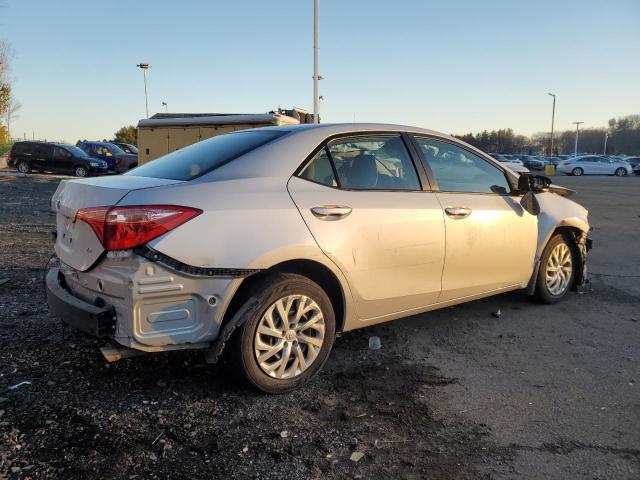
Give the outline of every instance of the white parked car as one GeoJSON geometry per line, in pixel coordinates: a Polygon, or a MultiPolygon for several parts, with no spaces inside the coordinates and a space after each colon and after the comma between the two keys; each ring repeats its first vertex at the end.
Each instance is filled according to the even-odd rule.
{"type": "Polygon", "coordinates": [[[624,176],[633,173],[632,167],[628,162],[621,160],[614,160],[606,157],[593,155],[585,155],[571,158],[560,162],[556,168],[557,172],[577,176],[589,174],[600,175],[609,175],[624,176]]]}
{"type": "Polygon", "coordinates": [[[181,149],[119,176],[62,181],[51,201],[58,218],[55,251],[60,264],[47,273],[47,292],[50,311],[82,331],[117,342],[127,352],[155,352],[189,348],[205,350],[208,361],[215,362],[226,342],[239,370],[255,387],[274,394],[300,387],[318,372],[329,355],[336,333],[355,329],[508,291],[524,290],[551,304],[586,280],[586,254],[589,247],[587,210],[566,198],[572,191],[551,185],[547,178],[516,175],[484,153],[452,137],[424,129],[380,124],[340,124],[272,127],[220,135],[181,149]]]}
{"type": "Polygon", "coordinates": [[[513,158],[509,156],[501,154],[490,154],[490,156],[497,160],[512,171],[518,173],[529,173],[530,171],[524,164],[521,160],[513,158]]]}

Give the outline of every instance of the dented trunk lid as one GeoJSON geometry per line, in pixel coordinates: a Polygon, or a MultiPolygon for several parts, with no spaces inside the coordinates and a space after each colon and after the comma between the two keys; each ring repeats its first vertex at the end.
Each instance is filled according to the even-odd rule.
{"type": "Polygon", "coordinates": [[[125,195],[132,191],[136,190],[160,187],[183,182],[177,180],[146,177],[126,176],[120,176],[98,177],[79,180],[62,180],[51,200],[51,208],[56,214],[56,224],[57,236],[55,246],[55,251],[60,260],[64,263],[79,271],[87,271],[104,252],[104,248],[92,229],[87,223],[75,220],[76,214],[79,209],[85,208],[116,205],[125,195]]]}

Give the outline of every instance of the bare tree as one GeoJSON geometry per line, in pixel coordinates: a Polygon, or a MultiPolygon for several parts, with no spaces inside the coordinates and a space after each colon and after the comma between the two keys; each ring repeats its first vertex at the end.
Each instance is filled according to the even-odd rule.
{"type": "Polygon", "coordinates": [[[0,116],[4,115],[9,104],[11,96],[11,76],[10,61],[13,56],[13,50],[10,44],[5,40],[0,40],[0,116]]]}
{"type": "Polygon", "coordinates": [[[5,114],[7,133],[7,138],[10,143],[11,141],[11,123],[20,116],[16,113],[21,109],[22,105],[19,101],[17,101],[12,95],[7,106],[5,114]]]}

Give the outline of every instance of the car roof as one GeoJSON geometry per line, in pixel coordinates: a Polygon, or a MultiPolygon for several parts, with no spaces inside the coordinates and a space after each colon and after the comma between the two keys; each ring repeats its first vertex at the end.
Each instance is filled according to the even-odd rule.
{"type": "Polygon", "coordinates": [[[292,171],[296,170],[323,142],[337,135],[363,134],[394,133],[406,132],[431,136],[438,140],[448,141],[461,145],[479,155],[496,161],[484,152],[452,136],[431,130],[417,127],[393,124],[373,123],[335,123],[331,124],[308,124],[264,127],[248,130],[240,130],[229,135],[250,131],[281,131],[285,134],[223,166],[202,177],[203,181],[210,179],[241,178],[245,177],[250,178],[262,177],[269,178],[289,178],[292,171]]]}
{"type": "Polygon", "coordinates": [[[310,124],[288,125],[261,127],[253,130],[279,130],[288,131],[292,133],[301,133],[307,131],[316,131],[321,132],[327,136],[353,132],[353,133],[370,131],[375,132],[382,131],[418,133],[458,140],[451,136],[437,131],[411,126],[395,124],[375,123],[326,123],[324,124],[310,124]]]}
{"type": "Polygon", "coordinates": [[[113,142],[109,142],[93,141],[83,141],[82,144],[86,144],[103,145],[113,145],[113,142]]]}

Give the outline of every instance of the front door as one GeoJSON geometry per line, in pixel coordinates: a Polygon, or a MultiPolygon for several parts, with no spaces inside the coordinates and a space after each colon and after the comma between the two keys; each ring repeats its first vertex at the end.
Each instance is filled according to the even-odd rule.
{"type": "Polygon", "coordinates": [[[58,171],[71,171],[73,166],[73,157],[66,149],[56,146],[54,149],[54,153],[53,168],[58,171]]]}
{"type": "Polygon", "coordinates": [[[400,312],[407,312],[437,302],[441,289],[441,280],[444,257],[444,221],[441,207],[434,193],[423,191],[414,165],[402,137],[398,134],[355,136],[333,140],[319,151],[288,184],[289,191],[301,214],[321,249],[341,269],[348,281],[359,318],[365,320],[400,312]]]}
{"type": "Polygon", "coordinates": [[[519,203],[520,198],[508,195],[511,189],[505,174],[498,166],[476,154],[455,144],[425,137],[415,137],[439,190],[437,196],[444,211],[446,238],[446,255],[440,301],[447,301],[524,284],[532,274],[537,243],[537,217],[526,212],[519,203]]]}

